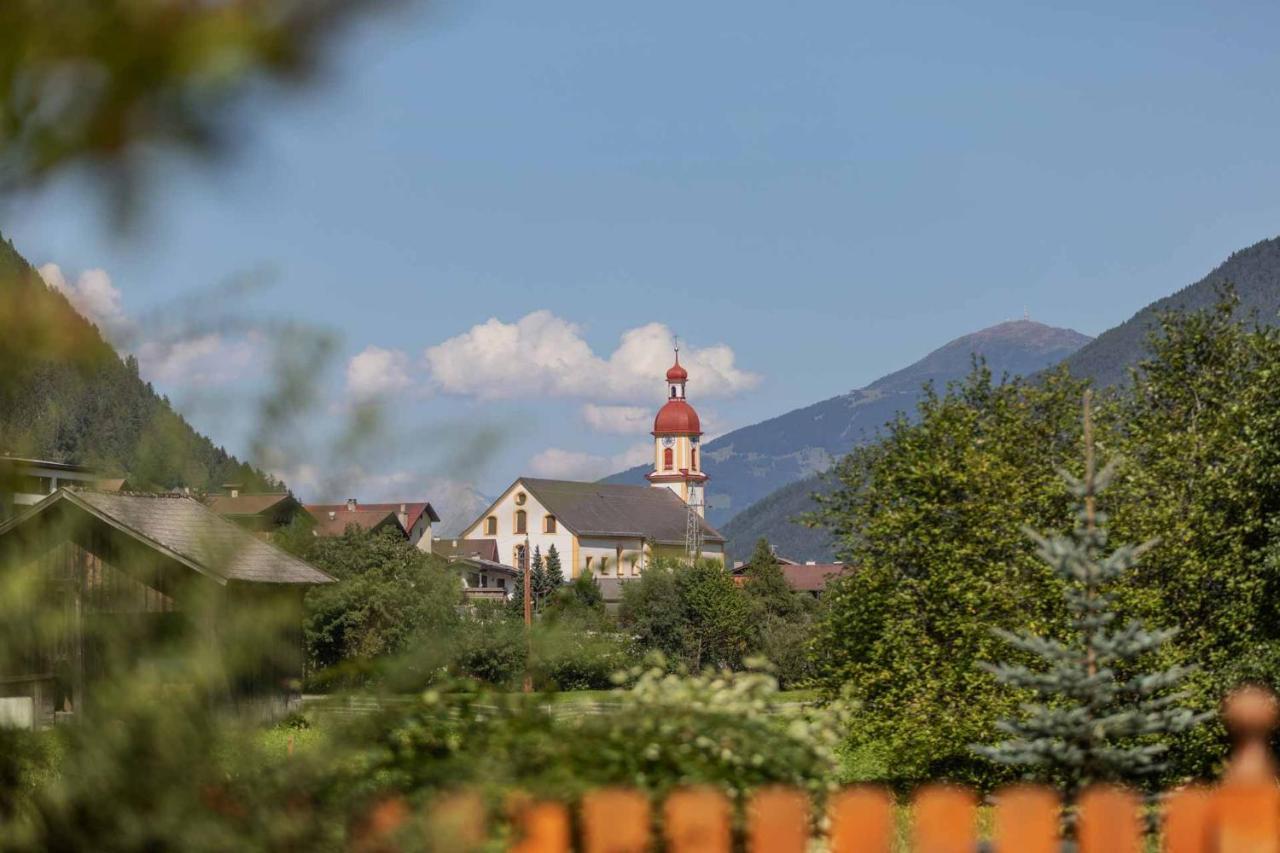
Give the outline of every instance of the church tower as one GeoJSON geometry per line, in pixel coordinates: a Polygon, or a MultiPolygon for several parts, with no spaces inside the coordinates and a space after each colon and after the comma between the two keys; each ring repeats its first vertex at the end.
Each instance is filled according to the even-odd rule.
{"type": "Polygon", "coordinates": [[[655,443],[654,470],[646,476],[652,486],[670,489],[685,502],[694,505],[700,515],[704,515],[706,474],[702,473],[700,453],[701,428],[698,415],[686,400],[687,371],[679,362],[679,352],[677,347],[675,363],[666,373],[667,400],[656,416],[653,432],[655,443]]]}

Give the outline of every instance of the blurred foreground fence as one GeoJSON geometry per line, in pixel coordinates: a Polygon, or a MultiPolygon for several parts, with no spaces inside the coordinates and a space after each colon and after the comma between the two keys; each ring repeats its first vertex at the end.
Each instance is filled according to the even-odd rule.
{"type": "MultiPolygon", "coordinates": [[[[966,789],[936,784],[919,790],[907,808],[899,808],[887,790],[871,787],[851,788],[830,796],[821,814],[803,791],[786,788],[763,788],[749,798],[738,821],[730,798],[714,788],[678,790],[656,806],[638,790],[604,789],[587,793],[576,810],[560,802],[522,802],[509,809],[516,838],[507,847],[515,853],[638,853],[656,849],[679,853],[722,853],[741,848],[758,853],[896,853],[909,850],[918,853],[1049,853],[1072,849],[1087,853],[1280,853],[1280,790],[1269,744],[1280,710],[1271,691],[1251,687],[1237,691],[1226,703],[1223,717],[1235,743],[1223,782],[1215,787],[1187,787],[1168,793],[1157,810],[1148,808],[1139,794],[1117,787],[1097,786],[1085,791],[1070,811],[1052,789],[1034,786],[1012,787],[994,795],[989,815],[980,812],[978,796],[966,789]],[[1075,839],[1065,844],[1062,829],[1069,812],[1075,839]]],[[[463,793],[442,800],[418,816],[400,798],[388,798],[375,807],[354,831],[352,849],[358,853],[391,853],[418,849],[419,845],[402,841],[411,833],[427,841],[427,848],[455,851],[494,849],[483,804],[479,795],[463,793]]]]}
{"type": "MultiPolygon", "coordinates": [[[[748,851],[780,853],[826,850],[836,853],[889,853],[906,849],[922,853],[972,853],[981,849],[1007,853],[1057,853],[1064,849],[1060,828],[1062,811],[1056,792],[1038,787],[1016,787],[996,795],[985,837],[980,837],[978,799],[966,789],[936,786],[918,792],[909,811],[897,809],[888,793],[874,788],[854,788],[835,795],[824,817],[813,813],[805,793],[779,787],[756,792],[745,809],[742,841],[748,851]]],[[[1172,853],[1232,853],[1280,851],[1280,788],[1273,784],[1236,783],[1216,789],[1190,788],[1171,793],[1160,812],[1153,835],[1147,832],[1148,819],[1139,796],[1122,789],[1101,787],[1088,790],[1078,802],[1077,842],[1080,853],[1135,853],[1156,849],[1172,853]]],[[[515,824],[519,836],[508,848],[516,853],[634,853],[658,849],[679,853],[725,853],[736,848],[730,800],[717,790],[693,789],[673,793],[656,812],[646,797],[635,791],[612,789],[588,793],[576,814],[559,802],[532,803],[517,810],[515,824]]],[[[419,829],[432,839],[431,849],[488,850],[483,808],[478,798],[460,794],[441,803],[422,817],[419,829]]],[[[365,853],[415,849],[396,842],[401,833],[418,819],[399,801],[386,801],[376,809],[358,834],[353,849],[365,853]]]]}

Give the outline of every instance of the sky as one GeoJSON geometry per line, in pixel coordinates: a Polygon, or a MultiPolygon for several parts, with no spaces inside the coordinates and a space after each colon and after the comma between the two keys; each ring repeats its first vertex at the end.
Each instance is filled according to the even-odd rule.
{"type": "Polygon", "coordinates": [[[594,478],[645,459],[673,335],[678,335],[691,372],[689,395],[714,435],[862,386],[958,336],[1018,316],[1095,335],[1206,273],[1232,251],[1280,233],[1279,3],[1259,2],[892,3],[813,0],[802,4],[477,0],[413,5],[367,22],[343,40],[324,81],[304,95],[263,92],[246,110],[234,157],[212,166],[157,154],[162,175],[131,231],[113,230],[88,186],[73,175],[0,211],[0,231],[143,363],[143,372],[214,439],[279,471],[302,497],[453,500],[459,488],[493,494],[520,474],[594,478]],[[313,408],[289,426],[263,419],[278,354],[302,327],[333,335],[333,352],[303,358],[315,368],[313,408]],[[347,437],[376,420],[376,448],[353,449],[347,437]]]}

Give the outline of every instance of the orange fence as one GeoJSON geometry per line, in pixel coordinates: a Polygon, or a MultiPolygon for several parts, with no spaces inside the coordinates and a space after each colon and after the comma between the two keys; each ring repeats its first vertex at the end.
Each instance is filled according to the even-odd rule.
{"type": "MultiPolygon", "coordinates": [[[[999,853],[1056,853],[1062,849],[1063,806],[1056,791],[1038,787],[1016,787],[996,793],[989,810],[980,812],[978,798],[967,789],[936,785],[920,789],[907,808],[900,809],[886,791],[870,787],[852,788],[829,797],[825,815],[816,814],[806,794],[786,787],[759,790],[747,801],[741,822],[735,823],[732,803],[720,790],[697,788],[674,792],[657,810],[646,796],[634,790],[608,789],[587,793],[576,813],[560,802],[526,802],[511,809],[515,838],[508,847],[514,853],[636,853],[657,849],[680,853],[726,853],[734,848],[735,826],[748,851],[779,853],[825,850],[835,853],[970,853],[983,848],[999,853]]],[[[1190,787],[1171,792],[1151,814],[1136,794],[1116,787],[1095,787],[1081,795],[1072,818],[1080,853],[1140,853],[1157,849],[1167,853],[1280,853],[1280,787],[1268,744],[1280,713],[1275,695],[1258,688],[1244,688],[1229,697],[1223,718],[1236,743],[1222,784],[1216,788],[1190,787]]],[[[382,801],[354,833],[353,853],[398,853],[418,846],[404,841],[409,830],[427,838],[431,849],[458,851],[490,849],[484,805],[476,794],[457,794],[438,803],[418,820],[401,798],[382,801]]]]}
{"type": "MultiPolygon", "coordinates": [[[[852,788],[834,796],[823,820],[817,820],[804,793],[778,787],[757,792],[745,808],[743,832],[747,850],[786,853],[823,849],[836,853],[889,853],[906,849],[920,853],[974,853],[983,838],[995,853],[1058,853],[1061,849],[1061,805],[1053,790],[1020,786],[997,794],[980,833],[978,801],[970,791],[936,785],[919,791],[908,811],[899,812],[889,794],[874,788],[852,788]]],[[[1255,853],[1280,851],[1280,786],[1239,782],[1216,789],[1187,788],[1169,795],[1157,818],[1159,846],[1148,846],[1147,819],[1139,796],[1123,789],[1100,787],[1084,793],[1078,805],[1076,835],[1081,853],[1135,853],[1154,848],[1171,853],[1255,853]]],[[[733,847],[733,812],[729,799],[717,790],[691,789],[672,794],[655,814],[646,796],[631,790],[609,789],[592,792],[583,799],[575,822],[568,807],[556,802],[533,803],[519,809],[514,825],[518,837],[508,848],[515,853],[639,853],[660,847],[672,853],[728,853],[733,847]]],[[[486,838],[483,809],[478,798],[461,794],[437,805],[420,827],[434,839],[433,849],[478,850],[486,838]]],[[[398,851],[397,834],[414,820],[400,801],[387,801],[375,812],[354,848],[362,853],[398,851]]]]}

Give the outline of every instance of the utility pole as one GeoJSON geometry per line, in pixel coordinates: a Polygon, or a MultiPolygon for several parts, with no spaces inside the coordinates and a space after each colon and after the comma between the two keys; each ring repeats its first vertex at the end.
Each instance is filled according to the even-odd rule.
{"type": "Polygon", "coordinates": [[[532,692],[532,681],[530,669],[532,650],[532,607],[531,570],[529,552],[529,539],[526,535],[525,549],[522,555],[524,586],[524,617],[526,641],[526,664],[523,685],[523,692],[528,693],[532,692]]]}

